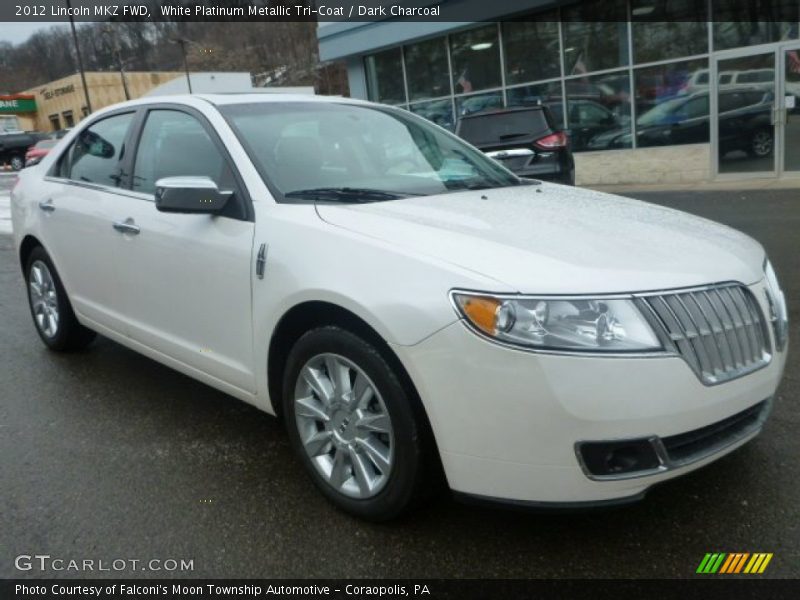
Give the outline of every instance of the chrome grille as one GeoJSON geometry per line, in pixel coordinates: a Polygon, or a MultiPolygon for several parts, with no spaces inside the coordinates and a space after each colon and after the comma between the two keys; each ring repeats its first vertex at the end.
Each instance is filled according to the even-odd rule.
{"type": "Polygon", "coordinates": [[[666,340],[705,383],[712,384],[723,382],[756,370],[769,362],[769,337],[764,317],[755,299],[748,289],[740,285],[732,284],[642,297],[642,301],[650,308],[666,336],[666,340]]]}

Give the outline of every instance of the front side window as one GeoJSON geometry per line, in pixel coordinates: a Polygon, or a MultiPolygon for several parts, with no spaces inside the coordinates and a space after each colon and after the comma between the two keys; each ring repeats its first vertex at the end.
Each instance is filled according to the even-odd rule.
{"type": "Polygon", "coordinates": [[[115,187],[120,186],[122,177],[121,162],[125,155],[125,142],[127,134],[134,117],[134,113],[126,113],[109,117],[94,123],[80,133],[62,158],[59,170],[59,175],[76,181],[115,187]]]}
{"type": "Polygon", "coordinates": [[[424,120],[400,109],[321,102],[293,103],[265,103],[230,105],[221,108],[263,176],[277,191],[278,200],[288,202],[310,200],[370,201],[464,190],[519,185],[519,179],[475,149],[424,120]]]}
{"type": "Polygon", "coordinates": [[[151,194],[155,192],[155,184],[160,178],[183,176],[208,176],[221,188],[231,188],[234,182],[232,174],[225,159],[209,134],[200,122],[191,115],[176,110],[152,110],[148,115],[137,150],[133,176],[133,191],[151,194]]]}

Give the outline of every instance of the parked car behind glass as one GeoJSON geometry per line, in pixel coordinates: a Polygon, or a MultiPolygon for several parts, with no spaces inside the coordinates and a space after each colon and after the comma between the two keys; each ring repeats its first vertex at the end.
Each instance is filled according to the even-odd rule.
{"type": "MultiPolygon", "coordinates": [[[[754,157],[763,157],[771,154],[773,147],[773,127],[770,120],[773,103],[773,95],[757,88],[747,87],[719,89],[719,142],[722,154],[738,150],[744,151],[754,157]]],[[[638,147],[699,143],[707,143],[710,135],[709,91],[702,91],[691,94],[676,96],[660,103],[640,116],[636,123],[638,147]]],[[[617,129],[596,136],[589,141],[588,147],[593,150],[612,149],[630,147],[630,129],[617,129]]]]}

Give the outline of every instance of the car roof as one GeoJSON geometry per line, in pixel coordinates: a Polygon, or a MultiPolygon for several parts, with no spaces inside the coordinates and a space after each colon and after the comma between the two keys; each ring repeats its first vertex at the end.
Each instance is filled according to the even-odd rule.
{"type": "MultiPolygon", "coordinates": [[[[203,104],[218,107],[228,105],[261,103],[259,104],[278,103],[311,103],[315,102],[333,104],[372,105],[376,104],[367,101],[337,96],[320,96],[308,94],[270,93],[254,92],[248,93],[214,94],[180,94],[157,96],[148,96],[107,106],[93,112],[90,116],[92,121],[110,113],[143,107],[170,104],[177,104],[189,107],[201,108],[203,104]]],[[[389,108],[393,108],[386,105],[380,105],[389,108]]]]}

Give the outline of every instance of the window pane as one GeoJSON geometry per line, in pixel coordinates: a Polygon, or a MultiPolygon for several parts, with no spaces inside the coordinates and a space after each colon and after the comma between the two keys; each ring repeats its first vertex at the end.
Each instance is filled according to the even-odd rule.
{"type": "Polygon", "coordinates": [[[800,10],[798,0],[716,0],[713,4],[714,32],[714,49],[719,50],[798,38],[798,18],[800,18],[800,10]]]}
{"type": "Polygon", "coordinates": [[[632,16],[633,51],[635,63],[652,62],[698,54],[708,53],[707,14],[707,0],[631,0],[632,16]]]}
{"type": "Polygon", "coordinates": [[[542,104],[548,107],[555,122],[557,127],[565,127],[562,103],[562,94],[560,82],[549,82],[551,83],[535,84],[513,88],[507,90],[507,103],[509,107],[542,104]]]}
{"type": "Polygon", "coordinates": [[[121,178],[120,166],[119,162],[123,155],[124,142],[130,125],[133,119],[133,113],[108,117],[96,123],[81,132],[69,151],[67,177],[74,180],[111,186],[119,186],[121,178]]]}
{"type": "Polygon", "coordinates": [[[514,21],[502,23],[506,76],[506,83],[511,84],[560,77],[558,26],[558,17],[556,11],[540,15],[538,20],[514,21]]]}
{"type": "Polygon", "coordinates": [[[202,124],[193,117],[182,112],[167,110],[157,110],[150,113],[142,133],[135,161],[133,190],[145,193],[154,193],[156,181],[164,177],[187,176],[208,176],[222,188],[229,188],[232,184],[232,177],[227,168],[225,160],[202,124]]]}
{"type": "Polygon", "coordinates": [[[564,40],[564,62],[565,74],[573,75],[625,66],[629,63],[627,31],[626,0],[597,0],[566,8],[562,11],[564,40]],[[596,20],[601,13],[604,21],[596,20]]]}
{"type": "Polygon", "coordinates": [[[365,62],[369,100],[391,104],[405,103],[405,94],[402,70],[401,50],[398,48],[365,57],[365,62]]]}
{"type": "Polygon", "coordinates": [[[469,93],[473,91],[500,86],[501,80],[499,50],[496,25],[468,31],[450,36],[451,56],[453,71],[452,76],[455,93],[469,93]]]}
{"type": "Polygon", "coordinates": [[[423,103],[413,104],[410,107],[411,112],[421,116],[451,131],[454,129],[454,124],[452,98],[447,98],[423,103]]]}
{"type": "Polygon", "coordinates": [[[707,143],[709,139],[709,77],[708,62],[703,60],[676,63],[635,70],[634,75],[636,116],[637,120],[637,143],[639,147],[697,143],[707,143]]]}
{"type": "Polygon", "coordinates": [[[456,98],[456,115],[461,116],[477,113],[485,110],[503,108],[503,103],[502,92],[493,92],[463,97],[456,98]]]}
{"type": "Polygon", "coordinates": [[[568,124],[573,151],[628,148],[632,146],[630,107],[630,84],[628,71],[570,80],[566,81],[568,124]]]}
{"type": "Polygon", "coordinates": [[[404,47],[409,98],[412,101],[451,95],[450,80],[446,51],[446,43],[444,38],[439,38],[404,47]]]}

